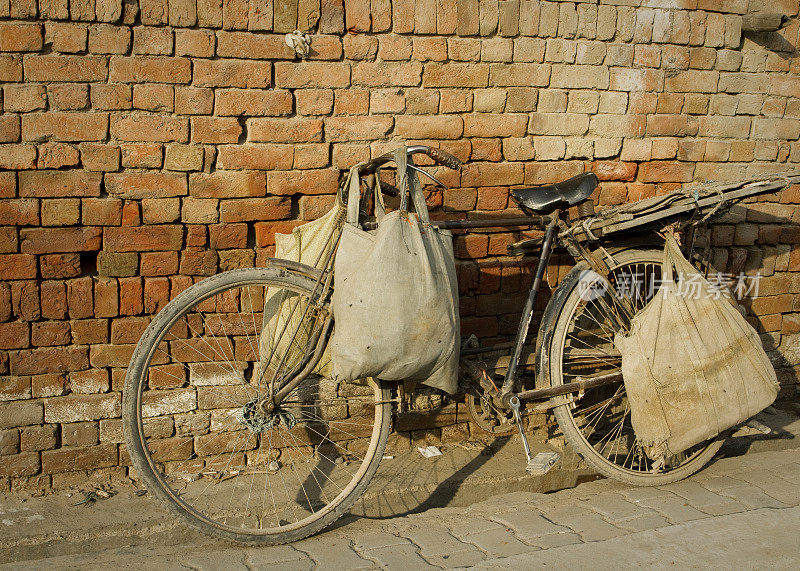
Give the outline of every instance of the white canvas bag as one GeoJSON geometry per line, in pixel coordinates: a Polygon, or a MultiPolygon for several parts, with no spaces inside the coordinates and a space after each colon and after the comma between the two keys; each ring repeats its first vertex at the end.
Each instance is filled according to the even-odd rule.
{"type": "Polygon", "coordinates": [[[375,377],[387,380],[416,380],[452,393],[456,392],[459,351],[460,329],[457,300],[458,293],[451,233],[430,225],[427,208],[420,184],[414,172],[407,168],[406,149],[401,147],[395,154],[401,200],[399,210],[385,214],[381,203],[379,184],[375,184],[378,229],[374,233],[363,231],[359,225],[360,182],[357,168],[351,169],[348,187],[348,211],[335,259],[333,307],[335,326],[330,346],[334,379],[353,380],[365,377],[375,377]],[[416,213],[408,212],[409,191],[416,213]]]}
{"type": "Polygon", "coordinates": [[[759,336],[734,306],[684,258],[675,239],[668,234],[664,252],[661,287],[645,308],[633,318],[629,334],[618,333],[613,341],[622,354],[622,373],[631,411],[631,420],[636,437],[651,459],[667,459],[744,421],[770,405],[777,396],[778,386],[775,372],[762,346],[759,336]],[[681,281],[692,286],[678,289],[681,281]]]}

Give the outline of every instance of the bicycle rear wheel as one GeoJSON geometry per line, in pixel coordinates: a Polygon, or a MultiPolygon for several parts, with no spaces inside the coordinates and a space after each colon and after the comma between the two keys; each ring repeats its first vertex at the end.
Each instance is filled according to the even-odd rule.
{"type": "MultiPolygon", "coordinates": [[[[606,287],[599,275],[589,270],[585,263],[578,264],[565,278],[558,288],[544,317],[544,340],[540,362],[544,363],[541,374],[551,387],[571,382],[579,376],[584,378],[621,371],[621,357],[612,340],[620,327],[629,324],[631,316],[641,310],[657,291],[660,283],[662,251],[651,249],[629,249],[613,254],[614,264],[607,279],[611,288],[606,287]]],[[[683,479],[703,467],[721,447],[722,438],[711,439],[671,458],[667,465],[659,466],[647,457],[635,438],[624,382],[619,382],[587,390],[579,399],[571,402],[565,397],[561,397],[565,402],[554,409],[556,419],[567,440],[585,461],[605,476],[636,485],[661,485],[683,479]]]]}
{"type": "Polygon", "coordinates": [[[183,291],[155,317],[136,347],[126,377],[123,414],[127,444],[134,467],[151,492],[173,512],[205,532],[241,542],[275,544],[297,540],[325,528],[353,505],[373,476],[385,448],[390,422],[389,390],[379,383],[339,384],[324,376],[327,364],[323,361],[286,397],[277,410],[267,415],[259,405],[271,382],[298,368],[327,317],[327,307],[317,307],[313,280],[286,270],[270,267],[229,271],[207,279],[183,291]]]}

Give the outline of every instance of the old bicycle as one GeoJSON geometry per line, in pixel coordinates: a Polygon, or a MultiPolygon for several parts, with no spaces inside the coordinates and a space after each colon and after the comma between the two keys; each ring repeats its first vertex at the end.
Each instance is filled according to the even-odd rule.
{"type": "MultiPolygon", "coordinates": [[[[328,306],[335,283],[332,261],[338,234],[333,232],[316,267],[274,258],[264,267],[233,270],[202,280],[179,294],[153,320],[136,347],[126,377],[123,412],[127,445],[135,469],[150,491],[173,512],[205,532],[243,542],[270,544],[294,541],[321,530],[347,511],[364,491],[382,458],[390,430],[396,395],[395,384],[369,378],[360,384],[331,381],[325,349],[335,323],[328,306]]],[[[462,359],[462,375],[478,389],[476,403],[497,422],[519,419],[524,403],[534,403],[538,410],[552,410],[568,442],[601,474],[637,485],[658,485],[681,479],[701,468],[721,446],[720,439],[706,441],[657,466],[638,447],[631,427],[619,356],[612,339],[653,296],[661,272],[661,245],[655,232],[677,221],[706,220],[742,198],[782,188],[792,181],[778,177],[759,182],[719,185],[694,193],[673,193],[594,214],[591,199],[598,179],[588,172],[558,184],[511,191],[527,217],[457,220],[434,223],[444,228],[543,227],[544,236],[514,244],[513,254],[539,253],[533,283],[520,317],[519,327],[505,378],[491,379],[476,361],[462,359]],[[552,252],[557,248],[567,251],[577,262],[549,299],[536,339],[534,388],[522,391],[522,354],[527,346],[534,305],[552,252]],[[577,217],[568,218],[571,207],[577,207],[577,217]]],[[[457,169],[461,162],[436,148],[409,146],[409,156],[425,154],[438,164],[457,169]]],[[[393,159],[390,153],[367,162],[359,171],[365,178],[393,159]]]]}

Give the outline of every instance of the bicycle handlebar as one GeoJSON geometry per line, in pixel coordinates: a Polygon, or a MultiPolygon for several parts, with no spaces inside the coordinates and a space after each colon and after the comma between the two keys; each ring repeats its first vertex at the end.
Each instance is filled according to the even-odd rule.
{"type": "MultiPolygon", "coordinates": [[[[453,170],[459,170],[463,163],[457,158],[444,150],[423,145],[415,145],[407,147],[407,154],[410,156],[416,154],[424,154],[430,157],[435,163],[449,168],[453,170]]],[[[395,159],[393,153],[387,153],[371,160],[358,170],[360,174],[367,174],[373,172],[378,168],[395,159]]]]}

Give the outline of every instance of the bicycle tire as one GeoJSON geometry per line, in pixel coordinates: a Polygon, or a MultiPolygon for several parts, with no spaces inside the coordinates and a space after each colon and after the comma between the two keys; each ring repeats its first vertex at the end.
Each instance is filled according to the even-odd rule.
{"type": "MultiPolygon", "coordinates": [[[[313,306],[315,281],[280,267],[237,269],[212,276],[184,290],[155,317],[138,342],[127,371],[123,400],[123,418],[127,445],[134,468],[150,492],[183,521],[209,534],[243,543],[269,545],[294,541],[308,536],[331,524],[354,504],[371,480],[384,453],[390,424],[390,394],[386,385],[372,380],[365,386],[339,385],[316,374],[309,374],[281,405],[284,416],[259,414],[254,405],[267,384],[260,381],[292,357],[297,333],[288,345],[281,345],[282,334],[295,328],[265,319],[276,306],[280,316],[286,307],[297,309],[313,306]]],[[[296,330],[304,326],[318,327],[321,317],[307,312],[287,314],[286,324],[301,314],[296,330]]]]}
{"type": "MultiPolygon", "coordinates": [[[[554,414],[567,441],[589,465],[605,476],[633,485],[646,486],[662,485],[683,479],[699,470],[716,454],[724,440],[720,437],[699,444],[673,459],[670,465],[663,467],[654,466],[636,442],[622,382],[589,390],[576,402],[565,402],[554,408],[554,414]]],[[[557,386],[573,380],[580,373],[610,372],[621,367],[621,357],[613,346],[613,330],[590,314],[602,312],[597,306],[611,303],[601,299],[609,291],[592,299],[590,280],[596,280],[584,261],[574,267],[559,285],[544,315],[542,329],[544,335],[540,355],[540,377],[551,386],[557,386]],[[597,322],[590,331],[588,324],[593,317],[597,322]],[[593,355],[591,351],[603,347],[593,355]]],[[[609,276],[609,283],[617,286],[625,276],[635,277],[638,271],[644,276],[643,281],[655,284],[660,273],[663,250],[639,247],[620,250],[612,254],[614,261],[609,276]]],[[[640,311],[656,291],[646,286],[644,294],[637,292],[630,296],[633,311],[640,311]]]]}

